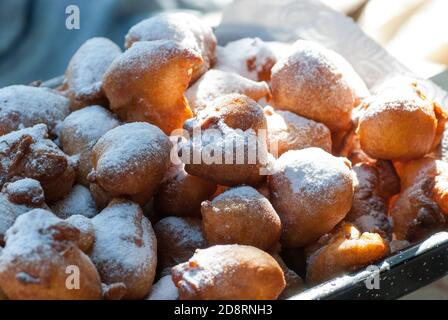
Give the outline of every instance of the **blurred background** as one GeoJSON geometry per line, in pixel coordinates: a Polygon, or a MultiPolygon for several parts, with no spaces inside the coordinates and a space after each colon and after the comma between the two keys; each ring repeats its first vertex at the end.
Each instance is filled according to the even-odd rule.
{"type": "MultiPolygon", "coordinates": [[[[56,0],[0,0],[0,87],[15,84],[27,84],[36,80],[47,80],[63,74],[71,57],[83,42],[92,37],[99,36],[107,37],[123,47],[124,36],[132,25],[149,16],[165,10],[187,10],[198,14],[209,24],[214,27],[220,23],[223,10],[235,0],[56,0]],[[70,30],[66,28],[66,8],[70,5],[77,5],[80,11],[80,30],[70,30]]],[[[321,0],[331,7],[354,19],[364,31],[416,74],[426,78],[437,76],[438,82],[448,88],[448,0],[321,0]]],[[[406,299],[448,299],[448,280],[447,277],[404,298],[406,299]]]]}
{"type": "MultiPolygon", "coordinates": [[[[188,10],[202,16],[210,25],[215,26],[219,24],[222,11],[234,0],[57,0],[0,0],[0,86],[22,83],[29,83],[35,80],[46,80],[62,74],[71,56],[82,43],[93,36],[106,36],[122,46],[124,36],[133,24],[153,14],[166,10],[188,10]],[[66,7],[75,4],[80,8],[80,30],[68,30],[65,25],[67,17],[66,7]]],[[[448,63],[448,20],[446,16],[448,9],[448,0],[322,0],[328,5],[354,19],[367,34],[378,42],[413,71],[422,77],[429,78],[446,70],[448,63]]]]}

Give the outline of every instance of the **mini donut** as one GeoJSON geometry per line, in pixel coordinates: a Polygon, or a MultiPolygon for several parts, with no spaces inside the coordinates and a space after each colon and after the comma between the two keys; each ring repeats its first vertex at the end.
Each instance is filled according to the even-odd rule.
{"type": "Polygon", "coordinates": [[[81,215],[90,218],[94,217],[98,212],[94,198],[89,189],[81,185],[75,185],[69,193],[62,199],[57,201],[50,206],[53,213],[57,216],[63,219],[66,219],[74,215],[81,215]]]}
{"type": "Polygon", "coordinates": [[[58,218],[48,211],[40,209],[34,209],[20,216],[6,234],[6,244],[1,254],[0,265],[0,285],[8,298],[21,300],[35,299],[40,300],[45,299],[80,300],[101,299],[102,295],[100,278],[97,271],[88,256],[84,254],[77,244],[81,234],[80,230],[68,222],[58,218]],[[79,288],[75,280],[71,283],[69,278],[71,274],[75,275],[74,271],[70,268],[75,266],[76,274],[79,279],[79,288]],[[73,288],[66,285],[71,284],[73,288]]]}
{"type": "Polygon", "coordinates": [[[204,236],[210,245],[223,244],[237,244],[254,246],[262,250],[269,250],[274,248],[277,244],[280,238],[281,230],[281,224],[280,219],[268,199],[266,198],[255,189],[248,186],[243,186],[230,189],[221,194],[212,200],[203,202],[201,208],[203,223],[204,236]]]}
{"type": "Polygon", "coordinates": [[[439,105],[429,100],[421,91],[416,83],[383,90],[366,102],[365,109],[361,115],[357,129],[362,150],[372,158],[405,161],[420,158],[435,148],[440,142],[447,115],[439,105]]]}
{"type": "Polygon", "coordinates": [[[166,216],[173,215],[171,216],[189,217],[200,217],[201,202],[209,199],[215,192],[217,187],[214,183],[189,174],[184,170],[184,164],[172,165],[167,172],[154,198],[154,208],[160,213],[166,216]]]}
{"type": "Polygon", "coordinates": [[[109,66],[121,53],[121,49],[113,42],[106,38],[97,37],[88,40],[81,45],[69,62],[65,75],[64,84],[62,90],[65,90],[67,95],[70,100],[70,106],[71,110],[77,110],[90,105],[98,105],[107,106],[108,102],[102,89],[102,82],[103,76],[109,66]]]}
{"type": "Polygon", "coordinates": [[[397,240],[407,240],[413,242],[417,241],[438,230],[444,229],[446,224],[448,212],[448,201],[447,197],[448,189],[448,167],[445,162],[429,158],[425,158],[399,165],[398,170],[400,177],[402,177],[402,191],[398,197],[392,203],[390,209],[390,214],[394,222],[394,234],[397,240]]]}
{"type": "Polygon", "coordinates": [[[45,209],[48,208],[45,202],[44,192],[39,182],[36,180],[25,178],[12,182],[6,183],[3,187],[0,193],[0,246],[4,245],[4,237],[7,231],[14,223],[17,217],[35,208],[41,208],[45,209]]]}
{"type": "Polygon", "coordinates": [[[25,128],[32,127],[37,124],[42,123],[46,124],[51,135],[56,136],[56,127],[69,113],[69,100],[65,97],[56,91],[46,88],[18,85],[6,87],[0,89],[0,136],[5,135],[13,131],[25,128]]]}
{"type": "Polygon", "coordinates": [[[387,256],[390,252],[388,242],[377,233],[362,233],[353,225],[347,223],[337,228],[326,242],[309,257],[307,267],[306,280],[308,284],[313,285],[323,282],[343,273],[350,272],[373,263],[387,256]]]}
{"type": "Polygon", "coordinates": [[[242,38],[228,43],[223,47],[218,46],[216,52],[217,60],[215,68],[221,70],[236,73],[246,78],[256,81],[269,81],[271,76],[271,69],[277,61],[278,56],[270,45],[259,38],[242,38]]]}
{"type": "Polygon", "coordinates": [[[131,28],[125,38],[125,47],[129,48],[137,41],[172,40],[189,49],[194,50],[200,54],[202,61],[198,60],[194,62],[192,74],[191,82],[195,81],[213,65],[215,58],[215,52],[217,41],[212,29],[197,17],[191,14],[178,12],[176,13],[162,13],[140,22],[131,28]]]}
{"type": "Polygon", "coordinates": [[[142,121],[154,124],[162,129],[167,135],[174,130],[182,127],[183,122],[193,115],[184,94],[190,80],[193,66],[203,61],[196,51],[184,47],[174,41],[166,40],[158,41],[142,41],[136,43],[113,62],[105,73],[103,81],[103,88],[110,103],[110,109],[126,122],[142,121]]]}
{"type": "Polygon", "coordinates": [[[126,287],[126,294],[122,297],[125,299],[142,299],[149,293],[155,276],[157,260],[157,242],[151,224],[148,219],[143,216],[141,208],[133,202],[120,199],[114,199],[107,207],[91,220],[94,228],[96,238],[90,256],[93,262],[97,268],[103,282],[107,284],[120,283],[124,283],[126,287]]]}
{"type": "Polygon", "coordinates": [[[113,197],[125,195],[129,196],[143,206],[152,196],[169,166],[171,142],[167,136],[157,127],[147,123],[137,122],[122,125],[109,131],[98,140],[92,151],[92,162],[93,168],[88,178],[91,183],[90,188],[96,200],[97,192],[96,186],[108,195],[113,197]]]}
{"type": "Polygon", "coordinates": [[[272,203],[280,217],[282,225],[282,231],[281,242],[284,247],[303,247],[315,241],[321,236],[331,231],[337,224],[343,220],[351,208],[354,191],[352,173],[347,159],[335,157],[318,148],[308,148],[308,149],[289,151],[285,153],[276,161],[273,174],[268,179],[270,186],[272,203]]]}
{"type": "Polygon", "coordinates": [[[144,300],[178,300],[179,296],[178,289],[174,284],[172,278],[170,274],[160,278],[153,286],[150,295],[144,300]]]}
{"type": "Polygon", "coordinates": [[[12,132],[6,135],[0,137],[0,161],[2,164],[2,170],[0,170],[0,186],[9,181],[15,177],[25,177],[38,180],[44,190],[45,198],[47,203],[53,202],[65,196],[71,189],[76,177],[76,162],[61,151],[55,143],[48,139],[48,132],[45,124],[39,124],[32,127],[12,132]]]}
{"type": "Polygon", "coordinates": [[[83,185],[89,187],[87,176],[92,169],[92,161],[91,163],[92,150],[98,139],[110,130],[120,125],[120,123],[112,113],[100,106],[94,106],[86,107],[70,114],[61,124],[60,129],[59,141],[64,152],[71,156],[79,156],[79,164],[77,178],[78,182],[83,185]]]}
{"type": "Polygon", "coordinates": [[[293,46],[290,55],[279,60],[272,69],[271,87],[272,91],[272,105],[276,108],[293,112],[306,118],[323,123],[333,132],[347,131],[351,124],[351,110],[358,105],[363,98],[369,95],[368,91],[364,83],[345,59],[335,52],[325,48],[314,42],[298,40],[293,46]]]}
{"type": "Polygon", "coordinates": [[[274,110],[272,107],[268,106],[263,109],[267,120],[268,136],[269,152],[274,155],[280,156],[284,153],[291,150],[298,150],[313,147],[321,148],[325,151],[330,153],[332,149],[332,142],[331,133],[325,125],[302,117],[288,111],[284,111],[274,110]]]}
{"type": "Polygon", "coordinates": [[[154,226],[154,229],[157,240],[158,250],[158,269],[164,274],[168,272],[169,273],[171,268],[176,265],[185,262],[192,257],[196,249],[202,249],[208,246],[203,234],[201,220],[197,218],[166,217],[157,222],[154,226]]]}
{"type": "Polygon", "coordinates": [[[390,217],[388,217],[388,202],[391,197],[400,192],[400,184],[399,179],[393,169],[393,165],[374,165],[366,163],[361,163],[353,166],[354,182],[354,195],[352,207],[347,215],[345,220],[352,223],[362,232],[377,233],[381,234],[384,238],[392,239],[392,222],[390,217]]]}
{"type": "Polygon", "coordinates": [[[207,107],[209,105],[216,99],[227,94],[243,94],[257,101],[263,98],[269,100],[271,96],[269,87],[265,81],[258,82],[245,78],[235,73],[212,69],[207,72],[195,83],[186,91],[185,95],[194,114],[196,114],[207,107]]]}
{"type": "Polygon", "coordinates": [[[239,245],[218,245],[206,249],[198,250],[190,260],[173,268],[172,273],[173,281],[179,290],[179,299],[184,300],[266,300],[277,299],[285,287],[285,281],[283,271],[275,259],[265,252],[254,247],[239,245]]]}
{"type": "Polygon", "coordinates": [[[186,122],[184,127],[190,134],[190,139],[181,148],[181,159],[185,164],[185,169],[187,173],[191,174],[224,186],[234,186],[243,184],[258,185],[266,178],[260,174],[260,170],[266,167],[268,163],[266,136],[266,119],[261,108],[256,102],[244,95],[232,94],[216,99],[210,107],[204,110],[194,118],[186,122]],[[199,161],[195,160],[195,155],[200,155],[199,161]]]}

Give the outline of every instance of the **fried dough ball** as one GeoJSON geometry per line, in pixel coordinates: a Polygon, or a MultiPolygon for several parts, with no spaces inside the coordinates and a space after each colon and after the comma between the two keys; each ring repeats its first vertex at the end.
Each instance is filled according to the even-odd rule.
{"type": "Polygon", "coordinates": [[[354,191],[353,182],[353,177],[348,160],[341,158],[337,158],[319,148],[309,148],[296,151],[289,151],[283,154],[275,163],[274,173],[269,178],[271,193],[271,201],[280,217],[282,225],[282,233],[281,242],[284,247],[300,247],[310,244],[324,234],[330,232],[337,224],[343,220],[351,208],[354,191]]]}
{"type": "Polygon", "coordinates": [[[69,218],[70,216],[77,215],[81,215],[90,218],[94,217],[98,212],[94,198],[89,189],[81,185],[75,185],[70,192],[63,199],[59,200],[51,205],[51,209],[54,214],[59,217],[63,219],[69,218]]]}
{"type": "Polygon", "coordinates": [[[110,103],[110,109],[126,122],[142,121],[151,123],[161,128],[167,135],[174,130],[182,127],[184,121],[193,115],[184,96],[185,91],[191,78],[191,71],[193,66],[203,60],[196,51],[183,47],[175,42],[168,40],[160,40],[158,41],[144,41],[136,43],[111,64],[104,76],[103,83],[103,88],[110,103]]]}
{"type": "Polygon", "coordinates": [[[201,220],[197,218],[166,217],[157,222],[154,226],[154,229],[157,240],[158,248],[158,268],[163,274],[170,273],[170,269],[176,265],[184,262],[193,256],[196,249],[202,249],[208,246],[203,234],[201,220]]]}
{"type": "Polygon", "coordinates": [[[388,199],[394,195],[399,193],[400,189],[400,184],[399,179],[390,163],[378,166],[366,163],[361,163],[353,166],[354,180],[354,195],[352,207],[345,220],[352,223],[362,232],[379,233],[385,238],[392,239],[392,222],[388,214],[388,199]]]}
{"type": "Polygon", "coordinates": [[[246,78],[256,81],[269,81],[271,76],[271,70],[275,63],[277,62],[278,56],[270,45],[259,38],[245,38],[238,40],[227,43],[224,47],[217,46],[217,60],[215,68],[221,70],[236,73],[246,78]]]}
{"type": "Polygon", "coordinates": [[[3,187],[0,193],[0,246],[4,245],[4,237],[7,231],[14,223],[17,217],[35,208],[41,208],[45,209],[49,207],[45,204],[44,192],[39,182],[36,180],[25,178],[12,182],[6,183],[3,187]]]}
{"type": "Polygon", "coordinates": [[[269,152],[275,156],[279,157],[284,153],[291,150],[298,150],[313,147],[321,148],[325,151],[330,153],[332,149],[332,142],[331,133],[325,125],[302,117],[288,111],[275,111],[272,107],[268,106],[263,109],[267,120],[269,152]]]}
{"type": "Polygon", "coordinates": [[[171,142],[165,134],[158,128],[149,123],[129,123],[115,128],[109,131],[98,140],[92,151],[92,160],[93,168],[88,178],[91,183],[91,190],[96,200],[101,191],[111,197],[125,195],[129,196],[143,206],[151,198],[169,166],[171,142]]]}
{"type": "Polygon", "coordinates": [[[214,183],[189,174],[184,170],[184,164],[172,165],[167,172],[155,196],[154,203],[156,210],[166,216],[193,217],[201,217],[200,211],[202,202],[209,199],[214,193],[217,187],[214,183]]]}
{"type": "Polygon", "coordinates": [[[403,190],[413,185],[420,180],[427,177],[432,177],[448,173],[448,163],[444,161],[435,159],[431,157],[424,157],[419,159],[407,162],[394,162],[394,165],[400,178],[401,185],[401,189],[403,190]]]}
{"type": "Polygon", "coordinates": [[[144,300],[178,300],[179,296],[178,289],[174,284],[172,278],[170,274],[160,278],[157,282],[153,285],[152,290],[148,297],[144,300]]]}
{"type": "Polygon", "coordinates": [[[424,158],[417,160],[402,164],[396,164],[402,183],[402,191],[398,198],[391,204],[390,213],[394,222],[394,233],[397,240],[408,240],[412,242],[419,240],[434,232],[445,228],[448,212],[448,201],[447,197],[448,189],[448,166],[445,162],[429,158],[424,158]]]}
{"type": "Polygon", "coordinates": [[[142,211],[139,206],[132,202],[120,199],[114,199],[105,209],[91,220],[93,224],[96,238],[90,257],[97,268],[100,274],[102,281],[107,284],[120,283],[124,283],[126,287],[126,293],[123,298],[126,299],[142,299],[149,293],[155,276],[157,261],[157,242],[150,222],[147,218],[143,216],[142,211]]]}
{"type": "Polygon", "coordinates": [[[79,165],[77,179],[80,184],[89,187],[87,176],[92,169],[92,149],[100,137],[110,130],[120,125],[120,123],[112,113],[100,106],[89,106],[72,113],[61,123],[59,140],[61,144],[63,151],[69,155],[77,155],[79,158],[79,165]]]}
{"type": "Polygon", "coordinates": [[[269,87],[265,81],[258,82],[245,78],[235,73],[212,69],[207,72],[194,84],[186,91],[185,95],[189,103],[192,110],[196,114],[207,107],[209,105],[216,99],[227,94],[243,94],[257,101],[263,98],[269,100],[271,96],[269,87]]]}
{"type": "Polygon", "coordinates": [[[281,224],[280,219],[268,199],[259,193],[256,189],[246,186],[229,189],[218,196],[211,201],[206,201],[202,203],[201,211],[202,213],[204,234],[207,241],[210,245],[221,244],[237,244],[254,246],[263,250],[269,250],[274,248],[277,244],[280,238],[281,230],[281,224]]]}
{"type": "Polygon", "coordinates": [[[31,127],[37,124],[42,123],[46,124],[51,134],[56,136],[56,127],[69,113],[69,100],[57,92],[47,88],[36,87],[20,85],[15,85],[6,87],[0,89],[0,136],[4,135],[16,130],[31,127]]]}
{"type": "Polygon", "coordinates": [[[368,91],[364,83],[345,59],[338,54],[313,42],[300,40],[295,43],[289,56],[281,59],[275,64],[272,70],[271,88],[272,92],[272,103],[275,108],[290,111],[309,119],[323,123],[333,132],[345,131],[351,126],[351,110],[360,103],[360,99],[368,96],[368,91]]]}
{"type": "Polygon", "coordinates": [[[261,108],[256,102],[244,95],[232,94],[216,99],[211,106],[202,112],[196,117],[186,122],[184,126],[189,132],[192,137],[186,144],[181,147],[181,158],[185,165],[185,169],[188,173],[224,186],[234,186],[243,184],[254,185],[260,184],[266,178],[260,174],[260,170],[268,164],[268,158],[266,138],[266,119],[261,108]],[[196,160],[196,155],[200,156],[200,162],[196,160]],[[260,133],[261,129],[264,135],[260,133]]]}
{"type": "Polygon", "coordinates": [[[179,291],[179,299],[184,300],[260,300],[277,299],[285,287],[285,281],[283,271],[277,262],[269,254],[254,247],[239,245],[220,245],[201,250],[198,250],[188,262],[178,265],[172,269],[172,278],[179,291]]]}
{"type": "Polygon", "coordinates": [[[98,105],[107,106],[108,102],[102,89],[102,82],[103,76],[109,66],[121,53],[121,49],[113,42],[106,38],[97,37],[88,40],[79,48],[71,59],[66,70],[63,88],[70,100],[70,106],[71,110],[77,110],[90,105],[98,105]]]}
{"type": "Polygon", "coordinates": [[[447,116],[440,106],[428,99],[419,89],[416,83],[385,89],[366,102],[365,109],[361,116],[357,130],[359,135],[361,148],[371,157],[379,159],[384,159],[404,161],[420,158],[431,151],[440,143],[447,116]]]}
{"type": "Polygon", "coordinates": [[[9,181],[15,177],[28,177],[39,181],[44,191],[46,202],[50,203],[63,197],[70,191],[76,176],[76,163],[59,149],[55,143],[48,139],[47,127],[43,124],[38,124],[33,127],[15,131],[0,137],[0,162],[2,163],[0,173],[0,186],[9,181]]]}
{"type": "Polygon", "coordinates": [[[352,271],[375,262],[387,256],[390,252],[388,242],[376,233],[361,233],[354,225],[348,224],[343,224],[335,230],[329,239],[309,257],[308,261],[306,279],[307,283],[313,285],[323,282],[343,273],[352,271]]]}
{"type": "Polygon", "coordinates": [[[98,299],[102,298],[100,276],[88,256],[84,254],[77,245],[81,235],[81,231],[70,223],[58,218],[48,211],[40,209],[35,209],[20,216],[8,231],[6,237],[6,245],[1,255],[0,264],[0,285],[9,299],[84,299],[98,299]],[[79,278],[79,283],[75,280],[70,280],[70,274],[79,278]]]}
{"type": "Polygon", "coordinates": [[[203,22],[197,17],[191,14],[183,13],[163,13],[142,21],[131,28],[126,36],[125,47],[130,48],[134,42],[139,41],[170,40],[178,42],[181,45],[198,53],[202,59],[194,61],[191,82],[194,82],[214,64],[215,56],[215,52],[217,40],[211,28],[203,22]]]}

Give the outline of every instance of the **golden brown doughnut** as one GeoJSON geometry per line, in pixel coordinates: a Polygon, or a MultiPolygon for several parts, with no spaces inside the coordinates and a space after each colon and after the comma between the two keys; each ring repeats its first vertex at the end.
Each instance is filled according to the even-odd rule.
{"type": "Polygon", "coordinates": [[[202,214],[204,235],[207,241],[210,245],[223,244],[237,244],[254,246],[263,250],[271,250],[276,246],[280,238],[281,230],[281,224],[280,219],[268,199],[263,196],[254,188],[246,186],[229,189],[212,200],[203,202],[201,209],[202,214]]]}
{"type": "Polygon", "coordinates": [[[356,226],[361,232],[378,233],[387,239],[392,239],[392,222],[388,214],[388,202],[391,197],[400,192],[400,181],[393,168],[392,164],[379,161],[378,164],[359,163],[353,167],[354,179],[354,195],[352,207],[346,217],[345,221],[350,222],[356,226]]]}
{"type": "Polygon", "coordinates": [[[169,166],[171,143],[166,135],[157,127],[147,123],[129,123],[112,129],[100,138],[93,148],[92,153],[92,160],[93,168],[88,177],[91,183],[90,187],[95,199],[98,195],[96,187],[112,197],[127,195],[143,206],[151,198],[169,166]]]}
{"type": "Polygon", "coordinates": [[[155,193],[154,204],[156,210],[166,216],[195,217],[200,217],[201,202],[209,199],[214,193],[217,187],[214,183],[189,174],[185,171],[183,163],[179,165],[172,165],[168,170],[156,194],[155,193]]]}
{"type": "Polygon", "coordinates": [[[151,224],[148,219],[143,216],[142,211],[139,206],[132,202],[120,199],[114,199],[105,209],[91,220],[93,224],[96,238],[90,257],[97,268],[100,274],[102,281],[107,284],[120,283],[124,283],[126,287],[126,293],[123,298],[126,299],[142,299],[149,293],[155,276],[157,260],[157,242],[151,224]]]}
{"type": "Polygon", "coordinates": [[[330,153],[332,149],[332,142],[331,133],[325,125],[302,117],[288,111],[284,111],[274,110],[272,107],[268,106],[263,109],[267,120],[269,151],[272,155],[280,156],[284,153],[290,150],[298,150],[313,147],[318,147],[330,153]]]}
{"type": "Polygon", "coordinates": [[[390,209],[390,214],[393,219],[394,225],[394,233],[397,240],[408,240],[412,242],[419,240],[436,231],[445,228],[448,212],[448,201],[447,197],[448,187],[448,167],[445,162],[429,158],[424,158],[406,163],[396,163],[397,170],[400,176],[402,184],[402,191],[398,197],[392,203],[390,209]]]}
{"type": "Polygon", "coordinates": [[[308,284],[313,285],[323,282],[343,273],[350,272],[375,262],[387,256],[390,252],[388,242],[378,234],[374,233],[361,233],[354,225],[348,224],[343,224],[333,231],[329,238],[309,257],[307,267],[306,280],[308,284]]]}
{"type": "Polygon", "coordinates": [[[69,113],[69,100],[56,91],[46,88],[18,85],[6,87],[0,89],[0,136],[21,129],[31,127],[37,124],[42,123],[46,124],[51,135],[56,136],[56,127],[69,113]]]}
{"type": "Polygon", "coordinates": [[[0,264],[0,285],[7,296],[11,299],[98,299],[102,298],[100,276],[88,256],[83,253],[77,245],[81,232],[78,228],[65,221],[58,218],[48,211],[40,209],[35,209],[20,216],[8,231],[6,237],[6,245],[1,255],[0,264]],[[71,282],[69,276],[77,274],[69,267],[76,266],[79,279],[79,286],[76,290],[76,281],[71,282]],[[74,285],[74,289],[67,285],[74,285]]]}
{"type": "Polygon", "coordinates": [[[158,268],[163,274],[170,273],[170,269],[176,265],[185,262],[192,257],[196,249],[202,249],[208,246],[203,234],[201,220],[197,218],[166,217],[157,222],[154,226],[154,229],[157,240],[158,248],[158,268]]]}
{"type": "Polygon", "coordinates": [[[176,13],[162,13],[140,22],[131,28],[126,36],[125,43],[125,47],[129,48],[137,41],[172,40],[189,49],[196,51],[201,56],[202,60],[198,60],[194,62],[191,82],[195,81],[213,65],[215,60],[215,50],[217,41],[211,28],[194,15],[185,13],[178,12],[176,13]]]}
{"type": "Polygon", "coordinates": [[[100,137],[110,130],[120,125],[120,123],[112,113],[100,106],[89,106],[72,113],[63,121],[60,127],[60,131],[59,140],[62,147],[63,151],[69,155],[79,157],[79,164],[77,178],[79,183],[87,187],[90,185],[86,177],[92,169],[92,164],[91,160],[92,154],[92,149],[100,137]]]}
{"type": "Polygon", "coordinates": [[[200,55],[195,51],[184,47],[174,41],[166,40],[142,41],[136,43],[113,62],[105,74],[103,82],[103,88],[110,103],[110,108],[123,120],[128,122],[139,121],[149,122],[158,126],[168,135],[174,130],[182,127],[184,121],[193,115],[184,96],[185,91],[191,78],[192,67],[196,64],[202,62],[200,55]]]}
{"type": "Polygon", "coordinates": [[[205,109],[194,118],[186,122],[184,126],[190,133],[190,139],[181,149],[181,158],[185,165],[185,169],[188,173],[224,186],[234,186],[243,184],[254,185],[260,184],[265,178],[259,171],[268,164],[266,136],[266,119],[261,108],[256,102],[244,95],[232,94],[216,99],[210,107],[205,109]],[[195,154],[201,155],[198,162],[194,159],[195,154]]]}
{"type": "Polygon", "coordinates": [[[260,300],[277,299],[285,287],[285,281],[282,269],[276,261],[269,254],[254,247],[239,245],[220,245],[201,250],[198,250],[188,262],[178,265],[172,269],[172,278],[179,291],[179,299],[184,300],[260,300]]]}
{"type": "Polygon", "coordinates": [[[431,101],[422,93],[417,84],[413,83],[383,90],[366,102],[364,110],[360,118],[357,131],[359,135],[361,148],[372,158],[405,161],[420,158],[435,148],[441,142],[441,135],[447,119],[447,115],[439,105],[431,101]]]}
{"type": "Polygon", "coordinates": [[[49,207],[45,204],[44,192],[39,182],[36,180],[25,178],[12,182],[6,183],[3,187],[0,193],[0,246],[4,245],[4,237],[7,231],[14,223],[17,217],[35,208],[41,208],[45,209],[49,207]]]}
{"type": "Polygon", "coordinates": [[[228,94],[243,94],[257,101],[263,98],[269,100],[271,96],[269,87],[265,81],[258,82],[245,78],[235,73],[212,69],[207,72],[194,84],[186,91],[185,95],[189,103],[193,113],[197,114],[211,104],[212,104],[215,99],[228,94]]]}
{"type": "Polygon", "coordinates": [[[28,177],[39,181],[44,191],[46,202],[50,203],[63,197],[70,191],[76,177],[75,169],[77,164],[75,160],[70,158],[59,149],[55,143],[48,139],[48,134],[46,124],[38,124],[33,127],[15,131],[0,137],[0,161],[2,165],[0,172],[0,186],[9,181],[15,177],[28,177]]]}
{"type": "Polygon", "coordinates": [[[289,151],[285,153],[276,161],[273,174],[268,179],[270,186],[272,203],[280,217],[282,225],[282,233],[281,242],[284,247],[300,247],[310,244],[324,234],[330,232],[337,224],[343,220],[352,206],[353,191],[353,177],[348,160],[341,158],[337,158],[319,148],[310,148],[301,150],[289,151]]]}
{"type": "Polygon", "coordinates": [[[350,127],[352,109],[358,105],[361,99],[368,95],[368,91],[364,83],[345,59],[338,54],[313,42],[299,40],[294,44],[290,55],[279,60],[272,69],[271,87],[272,91],[272,103],[275,108],[290,111],[309,119],[323,123],[333,132],[345,131],[350,127]]]}
{"type": "Polygon", "coordinates": [[[278,59],[278,55],[270,45],[259,38],[242,38],[228,43],[223,47],[218,46],[216,50],[217,61],[215,67],[216,69],[236,73],[246,78],[256,81],[269,81],[271,76],[271,70],[278,59]]]}
{"type": "Polygon", "coordinates": [[[103,76],[109,66],[121,53],[121,49],[113,42],[106,38],[96,37],[88,40],[81,45],[69,62],[65,75],[64,84],[62,90],[66,91],[66,94],[70,100],[70,106],[71,110],[77,110],[90,105],[98,105],[107,106],[108,102],[102,89],[102,82],[103,76]]]}

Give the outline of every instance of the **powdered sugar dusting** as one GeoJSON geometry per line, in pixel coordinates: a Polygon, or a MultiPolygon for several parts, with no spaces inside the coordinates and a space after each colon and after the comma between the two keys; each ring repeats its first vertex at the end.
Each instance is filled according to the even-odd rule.
{"type": "Polygon", "coordinates": [[[156,263],[156,239],[151,224],[148,219],[143,216],[139,206],[131,202],[117,202],[110,205],[99,214],[92,219],[95,231],[96,238],[91,255],[92,260],[97,267],[106,283],[112,279],[116,281],[123,278],[132,277],[137,277],[151,271],[156,263]]]}
{"type": "Polygon", "coordinates": [[[95,202],[90,191],[86,187],[79,185],[75,185],[67,196],[53,204],[51,208],[54,213],[61,218],[65,219],[73,215],[81,215],[90,218],[94,217],[98,212],[96,207],[95,202]]]}
{"type": "Polygon", "coordinates": [[[352,179],[352,173],[342,159],[334,157],[321,149],[317,148],[309,148],[296,151],[289,151],[282,155],[276,162],[274,168],[275,172],[288,180],[293,193],[298,194],[304,194],[307,199],[332,197],[340,191],[345,189],[347,182],[352,179]]]}
{"type": "Polygon", "coordinates": [[[257,101],[262,98],[271,96],[268,86],[265,82],[257,82],[243,77],[235,73],[212,69],[207,72],[193,85],[187,90],[185,94],[193,111],[197,113],[203,109],[215,99],[225,95],[235,93],[244,94],[257,101]]]}
{"type": "Polygon", "coordinates": [[[108,39],[98,37],[87,40],[78,50],[71,59],[66,72],[66,80],[70,91],[75,95],[88,95],[95,94],[101,90],[102,79],[105,72],[114,59],[121,54],[121,49],[114,43],[108,39]]]}
{"type": "Polygon", "coordinates": [[[12,131],[29,127],[39,123],[43,123],[47,125],[50,132],[55,133],[54,131],[58,123],[62,121],[69,113],[69,100],[55,91],[47,88],[34,87],[21,85],[14,85],[0,89],[0,135],[8,133],[12,131]]]}
{"type": "Polygon", "coordinates": [[[150,294],[147,298],[146,300],[178,300],[179,296],[178,290],[176,286],[174,284],[172,280],[171,275],[166,275],[153,285],[152,290],[150,294]]]}
{"type": "Polygon", "coordinates": [[[206,242],[203,236],[202,229],[199,224],[188,223],[187,219],[179,217],[168,217],[159,221],[156,226],[156,230],[161,229],[173,235],[177,241],[178,245],[187,247],[196,248],[203,248],[206,242]]]}
{"type": "Polygon", "coordinates": [[[269,45],[258,38],[244,38],[236,41],[230,42],[224,47],[217,47],[217,61],[215,68],[223,71],[234,72],[242,76],[255,81],[262,80],[269,80],[270,70],[277,60],[277,56],[273,51],[269,45]]]}

